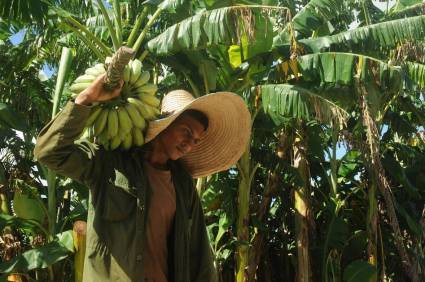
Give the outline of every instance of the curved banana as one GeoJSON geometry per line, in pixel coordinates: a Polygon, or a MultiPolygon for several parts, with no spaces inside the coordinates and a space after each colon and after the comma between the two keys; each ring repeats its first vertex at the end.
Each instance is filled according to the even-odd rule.
{"type": "Polygon", "coordinates": [[[104,130],[106,123],[107,123],[108,111],[107,109],[102,109],[101,112],[94,123],[94,134],[95,136],[99,136],[104,130]]]}
{"type": "Polygon", "coordinates": [[[103,145],[106,148],[104,149],[108,149],[109,145],[109,140],[107,136],[107,130],[103,130],[100,134],[95,137],[96,139],[96,143],[103,145]]]}
{"type": "Polygon", "coordinates": [[[146,123],[143,117],[138,110],[136,106],[130,103],[127,103],[125,107],[135,127],[142,129],[143,129],[146,127],[146,123]]]}
{"type": "Polygon", "coordinates": [[[94,76],[96,77],[106,72],[103,69],[103,71],[98,69],[94,67],[91,68],[87,69],[85,72],[85,74],[94,76]]]}
{"type": "Polygon", "coordinates": [[[117,135],[113,137],[110,141],[110,145],[109,149],[111,150],[115,150],[117,148],[121,145],[122,140],[121,136],[117,135]]]}
{"type": "Polygon", "coordinates": [[[131,69],[130,69],[129,65],[126,65],[124,69],[123,78],[124,82],[128,83],[130,80],[131,69]]]}
{"type": "Polygon", "coordinates": [[[150,116],[150,112],[147,110],[146,109],[144,104],[139,99],[131,97],[127,98],[127,100],[130,104],[131,104],[135,105],[140,113],[143,117],[143,118],[147,120],[150,116]]]}
{"type": "Polygon", "coordinates": [[[140,75],[138,79],[134,84],[134,88],[136,88],[140,87],[144,85],[149,81],[150,77],[150,73],[147,71],[143,71],[140,75]]]}
{"type": "Polygon", "coordinates": [[[135,127],[132,131],[133,143],[136,146],[142,146],[144,143],[144,138],[143,133],[141,129],[135,127]]]}
{"type": "Polygon", "coordinates": [[[159,107],[160,103],[160,100],[156,97],[151,95],[143,94],[139,94],[138,97],[142,102],[156,108],[159,107]]]}
{"type": "Polygon", "coordinates": [[[70,86],[69,89],[71,91],[78,94],[84,90],[89,86],[91,85],[91,82],[84,82],[80,83],[75,83],[70,86]]]}
{"type": "Polygon", "coordinates": [[[92,108],[89,116],[85,123],[85,127],[90,127],[92,125],[99,115],[101,113],[102,109],[102,108],[98,106],[93,108],[92,108]]]}
{"type": "Polygon", "coordinates": [[[132,142],[132,135],[130,131],[129,133],[127,133],[124,137],[122,141],[122,144],[121,145],[124,150],[127,150],[131,148],[132,142]]]}
{"type": "Polygon", "coordinates": [[[133,85],[138,79],[141,73],[142,65],[142,64],[139,60],[135,59],[131,64],[131,65],[130,84],[133,85]]]}
{"type": "Polygon", "coordinates": [[[157,92],[158,88],[157,85],[150,83],[148,83],[135,89],[135,91],[137,94],[141,94],[143,93],[151,95],[153,95],[157,92]]]}
{"type": "Polygon", "coordinates": [[[108,125],[107,126],[108,134],[108,138],[111,139],[114,137],[118,134],[118,129],[119,123],[117,110],[115,109],[109,109],[108,113],[108,117],[107,121],[108,125]]]}
{"type": "Polygon", "coordinates": [[[92,82],[96,79],[96,77],[92,75],[91,75],[86,74],[82,75],[78,77],[77,78],[74,82],[75,83],[92,82]]]}
{"type": "Polygon", "coordinates": [[[131,119],[127,111],[124,107],[119,107],[117,111],[118,111],[119,123],[119,129],[120,135],[124,135],[130,132],[133,126],[132,120],[131,119]]]}

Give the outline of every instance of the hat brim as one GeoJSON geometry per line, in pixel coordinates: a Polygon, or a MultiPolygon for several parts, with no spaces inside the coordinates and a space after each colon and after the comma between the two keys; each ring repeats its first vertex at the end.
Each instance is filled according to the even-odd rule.
{"type": "Polygon", "coordinates": [[[249,111],[246,105],[241,97],[231,92],[218,92],[199,97],[186,105],[186,106],[167,117],[149,122],[146,138],[146,143],[152,140],[164,130],[177,118],[185,111],[191,109],[201,111],[208,117],[209,123],[208,128],[199,142],[194,147],[191,152],[187,154],[181,159],[191,175],[195,178],[204,176],[228,169],[237,162],[247,147],[251,132],[251,119],[249,111]]]}

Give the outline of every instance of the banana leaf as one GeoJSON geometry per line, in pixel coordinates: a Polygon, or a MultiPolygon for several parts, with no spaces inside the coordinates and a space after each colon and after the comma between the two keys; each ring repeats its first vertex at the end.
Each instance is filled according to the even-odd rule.
{"type": "Polygon", "coordinates": [[[243,36],[249,34],[249,48],[252,48],[254,53],[260,51],[265,52],[269,50],[272,44],[273,33],[271,29],[272,25],[269,18],[262,14],[261,10],[245,7],[226,7],[205,12],[186,19],[168,28],[162,33],[148,42],[147,46],[150,52],[159,55],[169,55],[184,50],[192,50],[205,48],[218,45],[232,45],[239,44],[243,36]],[[247,16],[250,12],[252,12],[252,16],[247,16]]]}
{"type": "Polygon", "coordinates": [[[8,105],[4,103],[0,103],[0,127],[4,127],[11,128],[22,131],[26,131],[27,125],[25,121],[26,120],[22,114],[14,110],[8,105]]]}
{"type": "Polygon", "coordinates": [[[302,10],[295,15],[292,21],[294,29],[302,34],[307,37],[311,35],[312,32],[316,30],[327,22],[331,20],[336,17],[339,13],[344,12],[345,5],[344,4],[345,1],[335,0],[312,0],[304,6],[302,10]]]}
{"type": "Polygon", "coordinates": [[[30,0],[32,1],[24,0],[2,0],[0,3],[0,18],[11,19],[18,21],[26,22],[31,23],[34,21],[41,23],[47,19],[48,13],[48,5],[42,0],[30,0]]]}
{"type": "Polygon", "coordinates": [[[333,102],[305,88],[287,84],[271,84],[260,86],[262,101],[264,110],[278,126],[286,122],[288,118],[306,120],[316,119],[322,122],[329,123],[334,123],[341,126],[343,125],[348,117],[348,113],[342,108],[337,105],[333,102]]]}
{"type": "MultiPolygon", "coordinates": [[[[383,48],[390,49],[396,48],[398,44],[408,41],[423,41],[425,37],[425,15],[388,21],[354,29],[329,36],[324,36],[317,38],[299,40],[298,42],[302,44],[306,53],[315,53],[327,51],[343,51],[343,50],[355,52],[372,52],[383,48]]],[[[288,43],[276,41],[273,47],[285,47],[288,43]]]]}
{"type": "Polygon", "coordinates": [[[425,90],[425,65],[419,63],[413,62],[407,62],[406,64],[407,68],[407,72],[410,79],[422,89],[425,90]]]}
{"type": "Polygon", "coordinates": [[[344,269],[343,280],[343,281],[348,282],[369,281],[375,274],[376,276],[376,268],[367,262],[365,261],[360,260],[356,260],[351,263],[344,269]]]}
{"type": "MultiPolygon", "coordinates": [[[[15,257],[9,261],[0,263],[0,273],[21,272],[26,272],[35,269],[41,268],[45,268],[55,263],[68,257],[74,250],[72,234],[72,229],[58,235],[55,240],[47,244],[40,247],[29,250],[15,257]]],[[[0,276],[0,280],[4,278],[8,274],[0,276]]]]}

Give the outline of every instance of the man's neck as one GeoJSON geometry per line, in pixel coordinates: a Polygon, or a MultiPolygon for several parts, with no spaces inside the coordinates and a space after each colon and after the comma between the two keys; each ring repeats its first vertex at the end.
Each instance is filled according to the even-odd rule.
{"type": "Polygon", "coordinates": [[[168,157],[164,152],[160,146],[161,145],[157,142],[153,142],[155,143],[152,143],[151,150],[148,151],[146,155],[146,159],[147,161],[152,167],[163,170],[167,170],[169,169],[167,164],[168,160],[168,157]]]}

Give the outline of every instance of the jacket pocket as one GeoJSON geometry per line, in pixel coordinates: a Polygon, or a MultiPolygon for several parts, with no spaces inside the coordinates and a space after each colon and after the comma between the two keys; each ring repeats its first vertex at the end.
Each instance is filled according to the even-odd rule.
{"type": "Polygon", "coordinates": [[[105,191],[104,200],[104,206],[102,216],[105,219],[109,221],[119,221],[127,219],[131,214],[135,212],[137,200],[136,196],[128,192],[128,190],[118,186],[116,184],[109,180],[105,191]]]}

